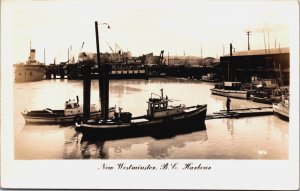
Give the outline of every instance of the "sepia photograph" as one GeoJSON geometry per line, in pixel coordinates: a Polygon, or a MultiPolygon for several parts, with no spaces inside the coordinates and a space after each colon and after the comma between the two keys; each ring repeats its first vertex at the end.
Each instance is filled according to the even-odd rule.
{"type": "Polygon", "coordinates": [[[13,189],[209,189],[263,189],[274,190],[299,189],[299,5],[297,0],[268,0],[258,1],[216,0],[212,1],[180,0],[124,0],[89,0],[85,1],[53,0],[2,0],[1,5],[1,167],[1,187],[13,189]]]}

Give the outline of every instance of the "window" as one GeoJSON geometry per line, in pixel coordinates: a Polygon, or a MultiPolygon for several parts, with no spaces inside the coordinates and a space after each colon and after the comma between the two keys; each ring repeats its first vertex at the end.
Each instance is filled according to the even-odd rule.
{"type": "Polygon", "coordinates": [[[66,109],[72,109],[72,105],[71,104],[67,104],[66,107],[66,109]]]}

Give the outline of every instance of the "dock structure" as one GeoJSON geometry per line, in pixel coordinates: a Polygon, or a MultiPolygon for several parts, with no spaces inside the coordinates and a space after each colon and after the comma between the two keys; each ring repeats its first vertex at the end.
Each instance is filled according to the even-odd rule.
{"type": "MultiPolygon", "coordinates": [[[[112,69],[110,73],[110,79],[140,79],[162,77],[179,77],[200,79],[208,73],[218,73],[220,72],[217,68],[213,67],[199,67],[178,65],[174,66],[162,65],[150,65],[152,66],[145,65],[131,66],[134,64],[130,64],[126,65],[122,65],[122,69],[117,65],[111,65],[112,69]]],[[[77,64],[55,65],[50,65],[45,68],[46,79],[60,79],[58,78],[64,79],[64,78],[77,80],[78,79],[83,79],[83,63],[75,63],[77,64]]],[[[91,79],[98,79],[99,76],[98,73],[99,72],[97,67],[93,67],[95,64],[91,64],[91,79]]]]}
{"type": "Polygon", "coordinates": [[[253,117],[267,115],[272,115],[274,114],[273,109],[272,107],[260,107],[258,108],[247,108],[233,109],[228,112],[225,110],[220,110],[219,112],[215,112],[212,114],[207,114],[206,119],[207,120],[225,118],[234,118],[249,117],[253,117]]]}

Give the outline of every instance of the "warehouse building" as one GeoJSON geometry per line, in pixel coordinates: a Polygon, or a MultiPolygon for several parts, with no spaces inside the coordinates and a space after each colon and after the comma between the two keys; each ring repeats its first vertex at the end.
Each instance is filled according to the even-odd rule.
{"type": "Polygon", "coordinates": [[[255,50],[232,52],[232,56],[230,54],[220,57],[220,63],[219,68],[222,73],[220,76],[224,81],[230,81],[251,82],[254,78],[268,79],[276,79],[284,85],[289,85],[290,67],[290,53],[289,48],[275,48],[271,49],[267,49],[255,50]]]}

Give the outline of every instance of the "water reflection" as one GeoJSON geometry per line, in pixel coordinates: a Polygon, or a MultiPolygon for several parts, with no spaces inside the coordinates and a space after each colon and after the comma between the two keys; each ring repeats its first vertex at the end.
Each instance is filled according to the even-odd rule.
{"type": "Polygon", "coordinates": [[[99,140],[93,139],[89,139],[83,135],[80,142],[81,146],[81,154],[82,158],[87,159],[99,158],[104,159],[113,158],[132,159],[163,158],[168,158],[168,151],[171,149],[175,149],[184,148],[188,143],[195,142],[203,142],[207,140],[207,134],[206,130],[202,130],[188,134],[178,134],[171,138],[164,138],[156,139],[152,137],[143,137],[133,138],[118,140],[110,140],[108,141],[100,139],[99,140]]]}
{"type": "MultiPolygon", "coordinates": [[[[55,109],[63,109],[66,99],[75,99],[78,94],[82,104],[82,80],[61,80],[57,79],[26,83],[14,84],[13,104],[14,116],[14,137],[15,159],[83,159],[151,159],[155,158],[162,159],[178,158],[187,159],[266,159],[288,159],[289,133],[289,123],[273,116],[233,119],[223,119],[206,121],[207,128],[183,134],[166,134],[159,136],[125,137],[119,140],[90,139],[75,131],[72,126],[47,125],[25,125],[25,121],[20,112],[25,109],[42,109],[48,107],[55,109]]],[[[186,104],[187,106],[199,104],[208,104],[207,114],[212,113],[226,108],[226,97],[212,95],[210,91],[213,84],[192,80],[173,78],[158,78],[146,80],[110,80],[110,106],[122,107],[126,111],[132,112],[133,116],[146,114],[147,105],[146,103],[151,93],[157,93],[162,87],[170,99],[182,100],[173,104],[186,104]]],[[[262,107],[267,105],[244,100],[232,99],[232,108],[255,107],[262,107]]],[[[98,90],[98,80],[92,80],[91,103],[99,103],[98,90]]]]}
{"type": "Polygon", "coordinates": [[[234,139],[235,129],[234,128],[234,124],[233,126],[234,120],[232,119],[226,119],[227,128],[228,132],[231,136],[232,140],[234,139]]]}

